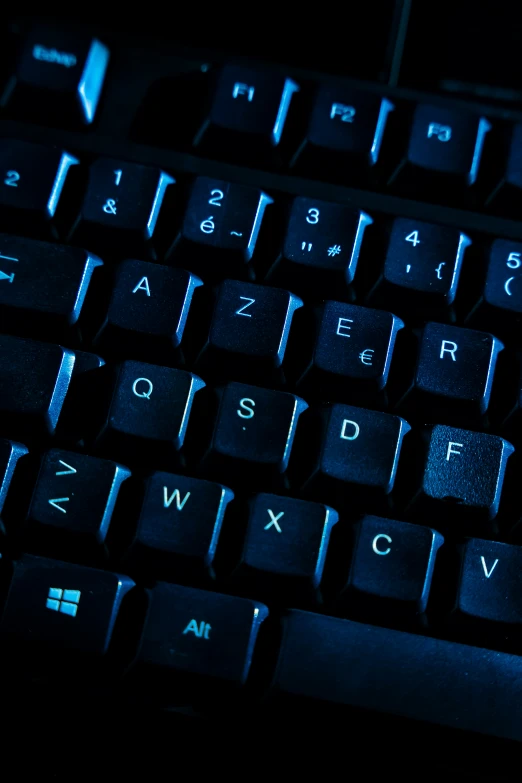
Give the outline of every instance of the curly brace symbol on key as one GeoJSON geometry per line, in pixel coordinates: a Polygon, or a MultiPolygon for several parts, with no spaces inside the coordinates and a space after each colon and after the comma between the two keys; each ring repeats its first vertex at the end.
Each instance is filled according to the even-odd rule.
{"type": "Polygon", "coordinates": [[[116,200],[114,199],[107,199],[106,203],[102,207],[104,212],[107,214],[117,214],[116,204],[116,200]]]}

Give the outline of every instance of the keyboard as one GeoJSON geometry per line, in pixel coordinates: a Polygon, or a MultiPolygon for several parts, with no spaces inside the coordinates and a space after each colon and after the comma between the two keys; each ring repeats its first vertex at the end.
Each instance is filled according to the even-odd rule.
{"type": "MultiPolygon", "coordinates": [[[[381,66],[346,75],[314,71],[309,61],[288,64],[255,52],[251,56],[95,27],[24,19],[6,25],[0,106],[0,668],[28,695],[38,691],[79,704],[92,693],[133,709],[206,717],[216,725],[232,714],[236,720],[347,720],[403,730],[515,743],[522,740],[521,576],[522,318],[522,115],[515,104],[384,78],[381,66]]],[[[384,13],[383,27],[400,37],[400,26],[384,13]]]]}

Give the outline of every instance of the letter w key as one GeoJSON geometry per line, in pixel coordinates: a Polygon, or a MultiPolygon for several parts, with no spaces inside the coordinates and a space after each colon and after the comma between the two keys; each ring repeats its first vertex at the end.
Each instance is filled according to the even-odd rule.
{"type": "Polygon", "coordinates": [[[164,501],[164,508],[169,508],[174,500],[178,511],[182,511],[184,507],[190,496],[191,492],[187,492],[181,501],[181,495],[179,489],[175,489],[170,497],[168,495],[168,490],[166,486],[163,487],[164,501]]]}

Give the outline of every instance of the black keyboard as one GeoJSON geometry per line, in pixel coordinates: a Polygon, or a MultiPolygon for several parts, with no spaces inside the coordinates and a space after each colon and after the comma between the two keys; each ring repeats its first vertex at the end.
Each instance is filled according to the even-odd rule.
{"type": "MultiPolygon", "coordinates": [[[[72,690],[109,694],[120,704],[201,716],[279,716],[359,716],[401,727],[419,726],[505,740],[522,740],[522,550],[521,546],[522,364],[522,112],[508,100],[439,92],[440,84],[397,81],[396,61],[340,76],[311,70],[310,61],[287,64],[274,38],[274,59],[193,46],[90,26],[24,19],[6,24],[0,107],[0,667],[27,695],[41,686],[66,699],[72,690]]],[[[383,14],[383,27],[401,42],[404,4],[398,16],[383,14]]]]}

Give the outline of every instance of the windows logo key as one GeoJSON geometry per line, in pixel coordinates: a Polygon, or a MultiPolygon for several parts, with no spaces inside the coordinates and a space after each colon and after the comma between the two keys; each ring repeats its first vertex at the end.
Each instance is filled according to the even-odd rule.
{"type": "Polygon", "coordinates": [[[78,610],[78,606],[80,601],[81,591],[77,590],[63,589],[52,587],[49,590],[46,605],[48,609],[65,614],[71,617],[76,617],[78,610]]]}

